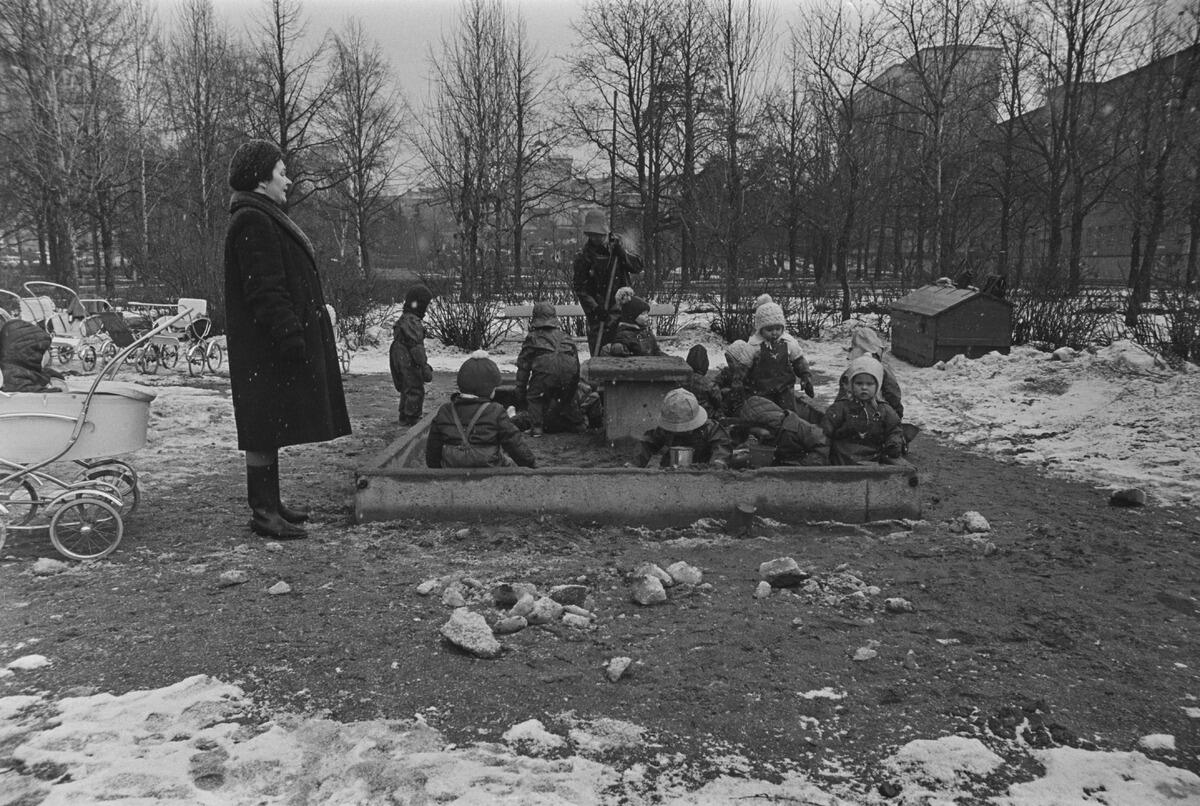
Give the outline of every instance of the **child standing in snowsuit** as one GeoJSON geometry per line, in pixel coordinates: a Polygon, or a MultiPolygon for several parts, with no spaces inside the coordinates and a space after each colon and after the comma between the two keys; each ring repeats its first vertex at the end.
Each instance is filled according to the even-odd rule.
{"type": "Polygon", "coordinates": [[[471,354],[459,369],[457,376],[458,392],[436,412],[431,423],[426,446],[426,464],[431,468],[502,467],[516,465],[532,468],[536,466],[535,457],[526,445],[520,431],[508,416],[504,407],[490,399],[501,380],[499,369],[483,350],[471,354]]]}
{"type": "Polygon", "coordinates": [[[632,464],[638,467],[646,467],[655,455],[662,453],[661,465],[665,467],[670,465],[670,447],[689,447],[693,449],[693,464],[706,464],[715,469],[727,468],[731,455],[731,441],[725,429],[717,423],[708,419],[707,413],[700,405],[693,394],[684,389],[678,388],[668,392],[664,398],[660,411],[659,426],[645,432],[639,443],[639,450],[632,464]]]}
{"type": "Polygon", "coordinates": [[[583,430],[582,416],[575,402],[575,396],[579,381],[580,367],[575,342],[560,328],[554,305],[547,302],[539,302],[534,305],[530,328],[517,359],[516,389],[519,399],[526,402],[531,422],[530,434],[538,438],[546,431],[570,430],[577,431],[583,430]]]}
{"type": "Polygon", "coordinates": [[[810,399],[814,394],[810,368],[797,340],[787,332],[783,308],[765,294],[757,298],[754,319],[755,332],[747,342],[756,352],[747,375],[746,386],[751,393],[768,398],[785,410],[796,410],[794,387],[798,381],[810,399]]]}
{"type": "Polygon", "coordinates": [[[424,346],[425,334],[423,318],[432,298],[430,290],[422,284],[411,288],[406,294],[403,312],[394,325],[393,332],[394,337],[389,352],[389,364],[394,386],[400,394],[399,413],[400,426],[413,426],[421,419],[425,394],[425,384],[433,380],[433,371],[428,362],[424,346]]]}
{"type": "Polygon", "coordinates": [[[904,440],[899,417],[891,406],[879,399],[879,391],[882,384],[883,368],[879,361],[869,356],[862,356],[852,361],[848,370],[850,377],[850,398],[837,400],[826,410],[821,426],[830,441],[830,463],[844,465],[907,464],[902,458],[904,440]]]}
{"type": "Polygon", "coordinates": [[[736,340],[727,346],[725,350],[726,366],[718,372],[715,382],[722,396],[723,415],[730,417],[737,416],[748,395],[745,384],[746,376],[755,355],[754,349],[744,340],[736,340]]]}
{"type": "MultiPolygon", "coordinates": [[[[876,331],[868,327],[858,327],[852,331],[850,347],[846,349],[850,361],[865,355],[876,359],[883,367],[883,373],[880,394],[884,402],[891,406],[902,420],[904,411],[900,386],[893,373],[883,362],[884,344],[876,331]]],[[[836,399],[849,399],[851,395],[850,388],[849,367],[842,374],[836,399]]]]}
{"type": "Polygon", "coordinates": [[[611,344],[602,349],[601,354],[616,356],[662,356],[663,354],[651,329],[649,317],[650,305],[642,298],[634,297],[621,304],[619,320],[616,327],[611,344]]]}
{"type": "Polygon", "coordinates": [[[708,350],[701,344],[696,344],[690,349],[686,359],[687,363],[692,370],[692,375],[690,379],[683,387],[692,392],[711,420],[723,416],[723,405],[721,391],[714,380],[708,376],[709,366],[708,350]]]}

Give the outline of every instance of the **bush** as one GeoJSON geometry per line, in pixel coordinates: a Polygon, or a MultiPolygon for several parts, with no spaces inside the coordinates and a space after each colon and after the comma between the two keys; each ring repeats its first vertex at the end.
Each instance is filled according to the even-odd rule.
{"type": "Polygon", "coordinates": [[[443,297],[436,297],[427,310],[425,320],[428,334],[448,346],[453,346],[466,351],[490,348],[499,342],[508,331],[510,322],[499,318],[502,311],[499,303],[485,300],[458,301],[443,297]]]}
{"type": "Polygon", "coordinates": [[[1012,341],[1018,345],[1037,343],[1057,348],[1065,346],[1081,349],[1097,340],[1111,316],[1110,307],[1095,300],[1068,294],[1063,289],[1050,289],[1035,293],[1022,294],[1016,297],[1012,341]]]}
{"type": "Polygon", "coordinates": [[[1200,360],[1200,298],[1196,294],[1178,290],[1158,290],[1155,299],[1158,314],[1152,315],[1143,314],[1132,331],[1131,336],[1135,342],[1163,356],[1171,363],[1200,360]]]}

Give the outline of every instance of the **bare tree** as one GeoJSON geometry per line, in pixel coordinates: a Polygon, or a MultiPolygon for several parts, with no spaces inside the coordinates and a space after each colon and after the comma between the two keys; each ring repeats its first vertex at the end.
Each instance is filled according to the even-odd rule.
{"type": "Polygon", "coordinates": [[[151,201],[149,190],[150,170],[150,152],[162,114],[162,85],[157,79],[157,61],[154,55],[160,51],[158,26],[155,10],[140,0],[129,0],[127,8],[129,57],[121,76],[126,109],[126,124],[133,140],[133,190],[135,197],[136,230],[134,260],[134,276],[148,267],[150,234],[149,226],[151,201]]]}
{"type": "Polygon", "coordinates": [[[367,37],[360,22],[352,20],[333,39],[332,93],[322,115],[322,123],[329,134],[336,159],[336,174],[339,180],[331,189],[339,207],[348,217],[352,226],[357,267],[363,278],[371,278],[372,267],[369,232],[372,226],[387,209],[386,194],[399,166],[398,150],[407,105],[394,81],[390,68],[377,43],[367,37]]]}
{"type": "Polygon", "coordinates": [[[250,92],[245,96],[249,135],[264,138],[276,143],[284,154],[295,186],[289,202],[294,206],[327,181],[321,174],[318,166],[309,164],[309,151],[325,144],[316,123],[332,92],[331,78],[320,73],[326,50],[326,39],[310,49],[302,49],[301,44],[307,31],[300,0],[260,0],[258,12],[250,27],[251,49],[250,92]]]}

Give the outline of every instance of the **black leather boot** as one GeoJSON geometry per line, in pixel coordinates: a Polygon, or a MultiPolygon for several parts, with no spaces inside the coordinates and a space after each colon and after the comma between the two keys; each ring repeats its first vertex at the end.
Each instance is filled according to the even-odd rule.
{"type": "Polygon", "coordinates": [[[263,466],[255,466],[247,465],[247,481],[248,499],[252,513],[250,528],[255,534],[280,540],[299,539],[307,537],[307,532],[302,528],[284,519],[280,513],[279,494],[278,464],[263,466]]]}
{"type": "Polygon", "coordinates": [[[278,508],[279,514],[285,520],[293,524],[298,524],[306,522],[310,519],[311,511],[310,507],[303,505],[298,505],[295,507],[290,507],[284,504],[281,499],[278,508]]]}

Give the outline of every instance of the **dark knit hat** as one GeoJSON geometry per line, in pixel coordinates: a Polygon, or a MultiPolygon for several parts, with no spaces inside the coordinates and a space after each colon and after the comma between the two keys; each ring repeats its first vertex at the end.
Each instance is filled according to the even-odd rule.
{"type": "Polygon", "coordinates": [[[499,367],[489,358],[487,351],[477,350],[462,364],[457,374],[457,385],[460,392],[483,398],[490,398],[501,381],[499,367]]]}
{"type": "Polygon", "coordinates": [[[634,297],[621,305],[620,312],[620,321],[630,323],[635,322],[638,316],[643,313],[648,313],[650,309],[650,304],[643,299],[638,297],[634,297]]]}
{"type": "Polygon", "coordinates": [[[707,373],[709,369],[709,358],[707,349],[702,344],[697,344],[692,346],[687,355],[686,362],[694,372],[703,375],[707,373]]]}
{"type": "Polygon", "coordinates": [[[422,284],[419,284],[412,287],[407,291],[404,302],[404,311],[414,313],[419,317],[423,317],[433,297],[433,295],[429,288],[422,284]]]}
{"type": "Polygon", "coordinates": [[[260,182],[270,179],[277,163],[284,158],[277,145],[265,140],[250,140],[238,147],[230,161],[229,172],[229,184],[232,189],[240,191],[254,191],[260,182]]]}

